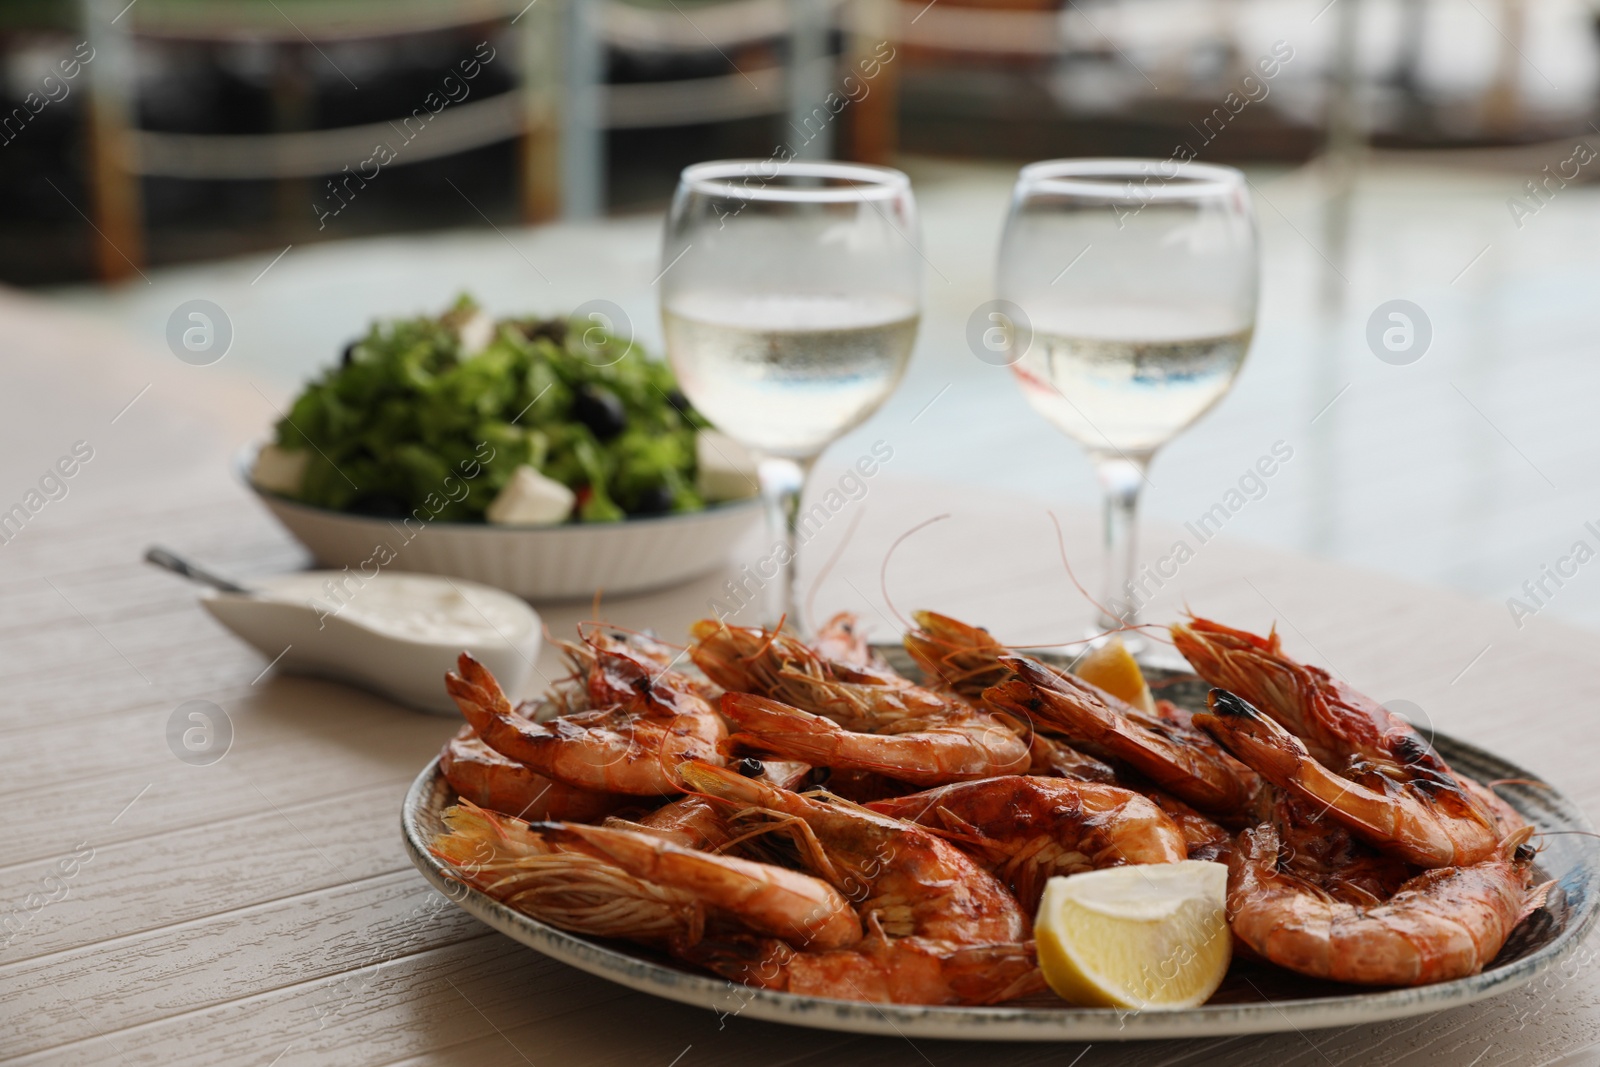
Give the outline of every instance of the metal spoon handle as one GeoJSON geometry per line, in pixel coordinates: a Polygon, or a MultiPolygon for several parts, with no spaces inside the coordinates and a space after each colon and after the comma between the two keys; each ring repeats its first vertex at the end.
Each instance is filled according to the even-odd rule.
{"type": "Polygon", "coordinates": [[[216,574],[198,565],[186,560],[169,550],[158,546],[151,546],[145,553],[144,560],[193,581],[204,584],[224,592],[251,595],[255,591],[216,574]]]}

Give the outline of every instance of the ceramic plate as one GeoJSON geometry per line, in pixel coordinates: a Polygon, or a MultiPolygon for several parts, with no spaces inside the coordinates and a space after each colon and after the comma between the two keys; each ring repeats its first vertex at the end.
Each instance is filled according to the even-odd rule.
{"type": "MultiPolygon", "coordinates": [[[[1205,1007],[1173,1012],[1136,1012],[1071,1007],[1048,994],[993,1007],[885,1005],[804,996],[756,989],[687,969],[635,945],[584,938],[541,923],[449,878],[426,845],[442,828],[440,813],[456,799],[434,760],[418,777],[406,797],[401,820],[409,854],[426,878],[468,912],[503,933],[555,959],[627,987],[712,1011],[821,1029],[909,1037],[1009,1040],[1103,1040],[1219,1036],[1355,1025],[1434,1012],[1494,996],[1522,986],[1574,949],[1595,921],[1600,887],[1600,847],[1593,838],[1567,833],[1541,838],[1540,878],[1556,880],[1545,906],[1519,926],[1497,958],[1478,976],[1416,988],[1373,991],[1307,979],[1273,967],[1235,961],[1224,985],[1205,1007]]],[[[1589,831],[1593,828],[1575,803],[1546,786],[1510,785],[1498,791],[1540,830],[1589,831]]],[[[1472,746],[1440,734],[1432,740],[1454,769],[1481,782],[1503,779],[1535,780],[1536,775],[1472,746]]],[[[1168,677],[1160,695],[1185,706],[1202,707],[1205,688],[1196,678],[1168,677]]],[[[914,675],[898,646],[881,647],[895,665],[914,675]]]]}

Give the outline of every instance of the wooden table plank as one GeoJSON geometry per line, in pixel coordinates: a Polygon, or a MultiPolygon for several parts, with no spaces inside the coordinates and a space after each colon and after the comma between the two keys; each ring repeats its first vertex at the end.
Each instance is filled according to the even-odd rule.
{"type": "MultiPolygon", "coordinates": [[[[351,874],[329,885],[320,858],[313,853],[275,872],[282,883],[289,876],[305,879],[296,895],[253,906],[231,899],[222,913],[184,922],[181,916],[145,910],[146,919],[172,919],[159,929],[117,937],[112,944],[50,955],[0,968],[0,979],[11,991],[9,1008],[31,1020],[25,1035],[15,1036],[9,1052],[22,1054],[81,1041],[236,999],[241,995],[372,968],[420,951],[484,936],[488,929],[416,878],[409,864],[382,874],[364,876],[360,866],[340,868],[351,874]],[[79,1011],[86,1003],[95,1005],[92,1014],[79,1011]]],[[[251,883],[291,854],[275,855],[272,865],[236,863],[235,882],[251,883]]],[[[167,878],[188,881],[184,867],[168,867],[167,878]]],[[[67,900],[46,911],[62,911],[67,900]]]]}
{"type": "Polygon", "coordinates": [[[459,1044],[494,1028],[484,1019],[538,1022],[602,1001],[617,1001],[631,996],[615,985],[577,973],[488,931],[482,937],[382,962],[337,976],[280,986],[245,998],[112,1033],[97,1020],[95,1004],[77,1004],[98,1036],[16,1059],[18,1064],[68,1064],[115,1058],[130,1065],[161,1064],[176,1067],[250,1061],[269,1063],[282,1053],[284,1062],[361,1065],[385,1062],[424,1048],[459,1044]]]}
{"type": "MultiPolygon", "coordinates": [[[[108,845],[178,828],[201,828],[214,821],[309,801],[330,793],[377,784],[399,787],[436,752],[443,740],[439,724],[428,724],[412,739],[392,735],[374,737],[371,751],[360,749],[361,737],[346,735],[325,745],[280,745],[243,754],[244,740],[234,742],[241,748],[211,767],[197,768],[180,764],[163,746],[158,767],[128,770],[93,780],[91,789],[78,782],[59,783],[9,798],[15,844],[7,859],[15,863],[57,855],[82,840],[108,845]]],[[[166,711],[146,719],[146,732],[164,739],[166,711]]],[[[297,682],[283,693],[319,684],[297,682]]]]}
{"type": "Polygon", "coordinates": [[[0,953],[0,983],[13,980],[20,960],[31,960],[31,972],[50,965],[43,957],[268,902],[412,869],[396,835],[371,832],[391,819],[410,782],[393,782],[348,792],[332,790],[314,799],[231,819],[207,819],[201,824],[111,845],[85,839],[85,846],[43,860],[0,868],[0,899],[20,899],[47,882],[64,856],[83,857],[74,874],[62,880],[65,894],[37,913],[0,953]]]}

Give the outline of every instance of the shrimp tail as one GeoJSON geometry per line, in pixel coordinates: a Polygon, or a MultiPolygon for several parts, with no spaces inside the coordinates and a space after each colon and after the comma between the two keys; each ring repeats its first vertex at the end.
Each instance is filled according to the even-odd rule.
{"type": "Polygon", "coordinates": [[[496,715],[511,716],[514,708],[490,671],[467,652],[463,651],[458,657],[457,672],[446,673],[445,683],[447,691],[469,723],[481,734],[491,718],[496,715]]]}

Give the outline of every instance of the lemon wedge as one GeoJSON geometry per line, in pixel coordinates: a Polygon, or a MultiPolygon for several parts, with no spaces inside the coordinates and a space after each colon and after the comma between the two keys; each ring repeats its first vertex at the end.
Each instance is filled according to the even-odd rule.
{"type": "Polygon", "coordinates": [[[1220,986],[1231,960],[1231,937],[1225,913],[1227,866],[1198,860],[1175,863],[1117,867],[1049,879],[1034,926],[1039,964],[1050,987],[1065,1000],[1078,1005],[1153,1010],[1190,1008],[1204,1003],[1220,986]]]}
{"type": "Polygon", "coordinates": [[[1072,671],[1076,676],[1135,707],[1152,715],[1155,711],[1154,698],[1137,662],[1118,638],[1113,637],[1107,642],[1088,653],[1072,671]]]}

